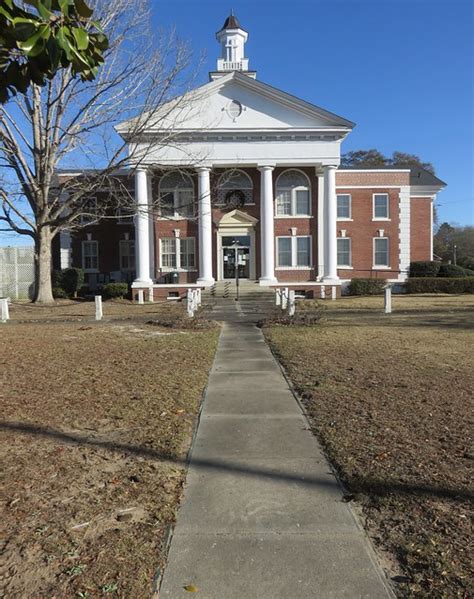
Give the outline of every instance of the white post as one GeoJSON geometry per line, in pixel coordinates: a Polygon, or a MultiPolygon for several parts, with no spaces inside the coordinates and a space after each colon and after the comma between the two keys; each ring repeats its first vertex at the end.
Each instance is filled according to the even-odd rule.
{"type": "Polygon", "coordinates": [[[141,289],[139,289],[138,292],[138,303],[140,304],[144,304],[144,291],[141,289]]]}
{"type": "Polygon", "coordinates": [[[321,299],[325,299],[325,287],[323,284],[320,288],[320,297],[321,299]]]}
{"type": "Polygon", "coordinates": [[[103,315],[102,302],[102,296],[96,294],[95,299],[95,310],[96,308],[95,319],[98,321],[102,320],[103,315]]]}
{"type": "Polygon", "coordinates": [[[187,315],[192,318],[194,316],[193,297],[193,293],[191,289],[188,289],[186,299],[187,315]]]}
{"type": "Polygon", "coordinates": [[[289,292],[288,288],[284,288],[282,291],[281,309],[284,311],[287,309],[289,292]]]}
{"type": "Polygon", "coordinates": [[[152,282],[150,275],[150,249],[149,204],[148,191],[147,172],[142,169],[138,169],[135,176],[135,199],[137,206],[137,211],[135,219],[136,249],[136,282],[148,287],[152,282]]]}
{"type": "Polygon", "coordinates": [[[277,287],[275,294],[276,307],[281,305],[281,290],[278,288],[277,287]]]}
{"type": "Polygon", "coordinates": [[[261,229],[261,275],[259,281],[260,285],[271,285],[276,283],[275,272],[275,251],[274,228],[274,213],[273,190],[273,166],[263,166],[259,168],[261,175],[261,195],[260,199],[261,229]]]}
{"type": "Polygon", "coordinates": [[[288,315],[292,317],[295,313],[295,293],[294,289],[289,291],[288,302],[288,315]]]}
{"type": "Polygon", "coordinates": [[[333,301],[336,300],[337,296],[337,290],[336,286],[332,286],[331,289],[331,298],[333,301]]]}
{"type": "Polygon", "coordinates": [[[389,285],[385,287],[384,294],[384,310],[386,314],[388,314],[392,313],[392,289],[390,285],[389,285]]]}
{"type": "Polygon", "coordinates": [[[201,290],[199,287],[196,291],[197,297],[197,305],[200,306],[201,306],[202,302],[202,295],[201,290]]]}
{"type": "Polygon", "coordinates": [[[6,298],[2,298],[1,300],[0,298],[1,308],[1,322],[4,323],[8,320],[9,320],[9,314],[8,299],[6,298]]]}
{"type": "Polygon", "coordinates": [[[337,267],[337,209],[336,186],[335,180],[337,167],[332,165],[324,166],[324,181],[325,221],[325,241],[326,253],[324,261],[325,269],[324,281],[328,282],[338,282],[337,267]]]}
{"type": "Polygon", "coordinates": [[[154,294],[153,287],[150,287],[148,290],[148,301],[151,303],[155,302],[154,301],[154,294]]]}
{"type": "Polygon", "coordinates": [[[205,286],[210,286],[215,282],[212,273],[212,216],[210,186],[210,168],[203,167],[198,169],[198,218],[199,240],[199,277],[197,282],[205,286]]]}

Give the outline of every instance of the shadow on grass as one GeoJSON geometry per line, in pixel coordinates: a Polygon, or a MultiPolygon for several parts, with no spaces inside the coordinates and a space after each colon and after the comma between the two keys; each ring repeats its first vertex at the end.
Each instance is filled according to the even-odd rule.
{"type": "Polygon", "coordinates": [[[465,330],[474,330],[474,314],[472,310],[466,310],[453,312],[439,311],[410,310],[410,311],[395,310],[390,314],[384,315],[382,310],[378,313],[371,310],[339,310],[329,311],[324,312],[324,316],[332,325],[351,326],[365,326],[369,325],[378,326],[392,326],[407,328],[413,327],[420,328],[420,327],[465,330]]]}
{"type": "MultiPolygon", "coordinates": [[[[84,445],[127,454],[129,456],[136,456],[148,458],[180,466],[186,466],[188,461],[172,453],[139,446],[91,438],[90,436],[63,432],[58,430],[25,423],[2,421],[0,425],[0,429],[6,431],[12,431],[27,435],[53,439],[72,445],[84,445]]],[[[192,465],[197,468],[241,474],[245,476],[266,479],[271,479],[284,483],[296,483],[302,486],[320,486],[338,489],[339,485],[334,477],[304,477],[294,472],[277,471],[263,467],[254,467],[229,460],[209,459],[192,457],[192,465]]],[[[372,495],[385,496],[392,494],[399,494],[462,500],[469,499],[474,499],[474,493],[466,489],[457,489],[428,485],[418,485],[401,483],[394,481],[389,482],[370,478],[356,480],[357,491],[372,495]]]]}

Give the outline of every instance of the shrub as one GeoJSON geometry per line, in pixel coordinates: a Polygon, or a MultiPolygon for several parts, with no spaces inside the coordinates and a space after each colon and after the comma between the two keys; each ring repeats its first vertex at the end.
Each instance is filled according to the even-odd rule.
{"type": "Polygon", "coordinates": [[[436,277],[440,269],[441,262],[429,261],[415,261],[410,263],[409,274],[410,277],[436,277]]]}
{"type": "Polygon", "coordinates": [[[121,283],[115,282],[117,283],[109,283],[103,286],[103,293],[105,297],[109,299],[116,298],[122,298],[128,294],[129,289],[127,283],[121,283]]]}
{"type": "Polygon", "coordinates": [[[78,292],[84,283],[84,270],[77,268],[69,268],[61,271],[61,286],[69,296],[76,297],[78,292]]]}
{"type": "Polygon", "coordinates": [[[58,299],[64,299],[68,297],[68,296],[66,292],[63,288],[55,286],[52,287],[53,298],[58,299]]]}
{"type": "Polygon", "coordinates": [[[176,315],[178,314],[160,314],[153,318],[153,320],[147,321],[148,325],[166,328],[176,329],[199,330],[208,330],[216,328],[218,326],[216,322],[205,319],[199,316],[189,317],[184,314],[176,315]]]}
{"type": "Polygon", "coordinates": [[[468,269],[474,272],[474,257],[470,256],[466,256],[468,257],[465,257],[461,260],[459,260],[460,265],[466,269],[468,269]]]}
{"type": "Polygon", "coordinates": [[[466,274],[461,266],[450,264],[441,264],[439,270],[438,277],[446,277],[455,278],[462,277],[466,276],[466,274]]]}
{"type": "Polygon", "coordinates": [[[474,293],[474,278],[468,277],[457,278],[441,277],[436,278],[411,278],[406,281],[405,288],[407,293],[446,293],[451,294],[474,293]]]}
{"type": "Polygon", "coordinates": [[[356,278],[351,280],[348,289],[349,291],[349,295],[363,296],[372,295],[378,295],[383,294],[384,287],[388,282],[384,279],[356,278]]]}

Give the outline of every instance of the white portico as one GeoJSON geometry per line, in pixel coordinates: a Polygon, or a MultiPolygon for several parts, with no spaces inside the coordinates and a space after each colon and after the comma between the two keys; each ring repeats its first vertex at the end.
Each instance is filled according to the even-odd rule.
{"type": "MultiPolygon", "coordinates": [[[[248,59],[245,55],[246,32],[241,28],[235,16],[231,15],[216,36],[222,48],[216,71],[210,73],[210,81],[173,104],[164,105],[159,129],[152,127],[144,132],[142,142],[132,149],[143,154],[135,185],[137,208],[136,226],[137,276],[134,287],[149,286],[156,280],[157,266],[154,237],[160,226],[150,214],[151,194],[150,176],[158,167],[163,171],[186,170],[193,181],[194,196],[197,207],[193,215],[196,231],[196,283],[207,287],[223,277],[223,236],[244,234],[249,243],[247,276],[265,286],[278,284],[281,276],[300,276],[304,269],[311,270],[311,280],[337,284],[336,170],[340,163],[340,145],[354,125],[349,121],[259,81],[255,72],[248,70],[248,59]],[[248,195],[248,200],[238,206],[219,204],[215,181],[222,172],[239,171],[252,180],[252,191],[235,189],[241,196],[248,195]],[[282,191],[279,183],[282,172],[299,172],[309,180],[304,186],[282,191]],[[305,246],[312,252],[308,264],[298,265],[305,246]],[[161,145],[159,141],[173,130],[173,144],[161,145]],[[282,265],[288,246],[295,254],[282,265]],[[277,246],[277,236],[291,239],[277,246]],[[300,243],[303,231],[308,241],[300,243]],[[306,200],[308,208],[301,208],[306,200]]],[[[128,123],[118,126],[118,131],[126,140],[128,123]]]]}

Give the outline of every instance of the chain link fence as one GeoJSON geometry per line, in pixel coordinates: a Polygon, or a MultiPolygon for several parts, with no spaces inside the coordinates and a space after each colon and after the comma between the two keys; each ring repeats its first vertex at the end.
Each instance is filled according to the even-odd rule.
{"type": "Polygon", "coordinates": [[[28,247],[0,247],[0,297],[9,297],[12,299],[33,299],[34,293],[34,248],[28,247]]]}

